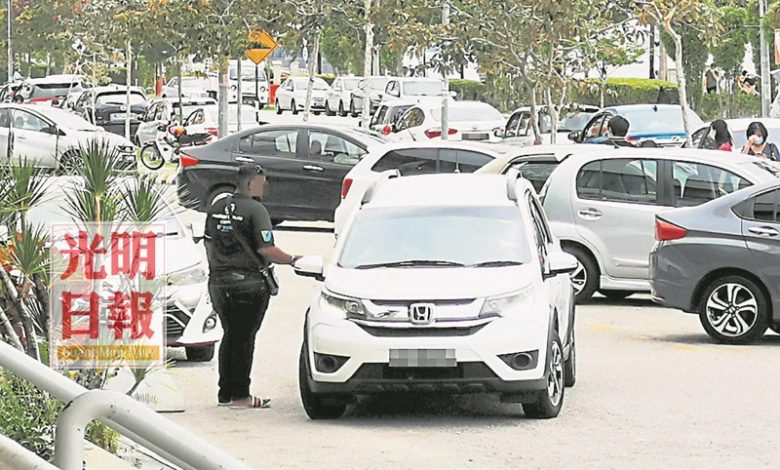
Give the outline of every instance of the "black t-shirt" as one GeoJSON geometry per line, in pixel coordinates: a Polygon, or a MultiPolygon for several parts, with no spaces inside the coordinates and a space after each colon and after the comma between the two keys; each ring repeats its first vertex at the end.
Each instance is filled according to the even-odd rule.
{"type": "Polygon", "coordinates": [[[241,237],[249,248],[256,254],[258,249],[274,245],[274,237],[269,213],[263,204],[245,195],[236,194],[230,197],[219,200],[213,204],[207,215],[205,229],[205,234],[209,248],[209,267],[211,272],[238,271],[256,272],[260,266],[260,257],[258,253],[253,259],[236,237],[241,237]],[[232,203],[232,221],[229,215],[228,202],[232,203]]]}

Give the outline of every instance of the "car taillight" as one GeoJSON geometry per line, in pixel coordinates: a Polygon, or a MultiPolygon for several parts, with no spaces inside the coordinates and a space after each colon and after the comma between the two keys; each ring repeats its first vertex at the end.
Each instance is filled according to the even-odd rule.
{"type": "Polygon", "coordinates": [[[53,101],[57,98],[33,98],[29,99],[28,103],[41,103],[53,101]]]}
{"type": "Polygon", "coordinates": [[[219,136],[219,132],[217,128],[210,127],[205,130],[210,134],[215,137],[217,137],[219,136]]]}
{"type": "Polygon", "coordinates": [[[342,199],[346,198],[349,191],[353,182],[354,181],[350,178],[345,178],[342,185],[341,195],[342,199]]]}
{"type": "Polygon", "coordinates": [[[386,125],[383,129],[382,131],[384,135],[388,135],[392,133],[392,128],[388,125],[386,125]]]}
{"type": "MultiPolygon", "coordinates": [[[[425,131],[426,138],[427,137],[431,139],[441,137],[442,133],[442,132],[441,128],[432,128],[425,131]]],[[[448,128],[448,135],[454,135],[458,132],[457,130],[452,128],[448,128]]]]}
{"type": "Polygon", "coordinates": [[[681,227],[661,219],[657,218],[655,228],[655,238],[659,241],[668,241],[681,239],[687,235],[687,230],[681,227]]]}
{"type": "Polygon", "coordinates": [[[199,159],[196,158],[190,155],[183,153],[182,152],[180,157],[179,162],[182,167],[191,167],[196,165],[199,164],[199,159]]]}

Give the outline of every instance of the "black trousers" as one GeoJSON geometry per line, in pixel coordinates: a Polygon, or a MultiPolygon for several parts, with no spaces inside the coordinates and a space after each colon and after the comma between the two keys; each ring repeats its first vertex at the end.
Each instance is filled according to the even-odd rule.
{"type": "Polygon", "coordinates": [[[220,319],[224,332],[219,351],[219,396],[220,401],[250,397],[251,374],[256,335],[261,326],[270,298],[266,284],[259,273],[229,273],[214,273],[210,275],[208,287],[213,306],[220,319]]]}

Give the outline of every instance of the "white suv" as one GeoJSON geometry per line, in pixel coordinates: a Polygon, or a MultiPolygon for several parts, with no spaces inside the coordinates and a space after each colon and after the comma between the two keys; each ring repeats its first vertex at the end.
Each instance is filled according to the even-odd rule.
{"type": "Polygon", "coordinates": [[[576,268],[576,259],[562,251],[550,230],[531,184],[515,175],[428,175],[380,181],[366,192],[364,203],[348,223],[335,248],[333,259],[325,271],[320,257],[304,257],[295,264],[297,274],[324,280],[324,286],[307,310],[299,368],[300,393],[305,411],[311,419],[337,418],[344,413],[347,403],[353,396],[389,392],[448,393],[499,393],[505,402],[523,403],[526,417],[555,418],[563,405],[564,388],[575,382],[574,315],[574,292],[568,275],[576,268]]]}

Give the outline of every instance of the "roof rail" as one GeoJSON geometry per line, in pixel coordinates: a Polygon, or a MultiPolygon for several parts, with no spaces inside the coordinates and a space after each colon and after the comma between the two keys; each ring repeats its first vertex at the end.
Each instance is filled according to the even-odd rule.
{"type": "Polygon", "coordinates": [[[369,187],[364,193],[361,202],[361,206],[365,205],[372,200],[381,185],[386,181],[390,179],[400,177],[401,175],[399,170],[395,169],[391,170],[387,170],[381,173],[380,174],[378,179],[372,183],[369,187]]]}
{"type": "Polygon", "coordinates": [[[516,167],[510,167],[506,174],[506,187],[507,195],[508,199],[516,203],[518,202],[518,199],[516,189],[517,179],[522,177],[521,171],[516,167]]]}

